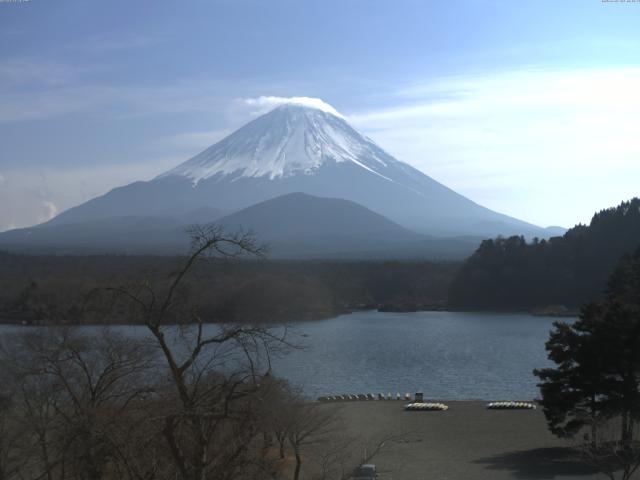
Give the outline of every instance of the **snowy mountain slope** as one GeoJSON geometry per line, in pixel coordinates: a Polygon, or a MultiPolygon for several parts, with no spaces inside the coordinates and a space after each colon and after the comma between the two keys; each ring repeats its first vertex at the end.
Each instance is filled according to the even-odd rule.
{"type": "Polygon", "coordinates": [[[190,178],[195,184],[218,174],[246,177],[267,177],[271,180],[300,174],[312,175],[326,162],[352,162],[371,172],[385,177],[381,171],[391,163],[399,163],[371,141],[354,130],[342,118],[321,110],[295,105],[283,105],[243,127],[190,160],[163,174],[159,178],[175,175],[190,178]]]}
{"type": "Polygon", "coordinates": [[[303,192],[311,195],[351,200],[415,232],[444,236],[471,235],[489,236],[519,234],[546,237],[546,232],[538,227],[487,209],[460,195],[407,164],[394,158],[353,128],[342,118],[327,111],[300,105],[283,105],[256,119],[191,159],[148,182],[138,182],[115,189],[105,195],[62,213],[51,221],[52,225],[85,221],[124,215],[181,215],[185,212],[203,207],[211,207],[226,211],[235,211],[265,200],[293,192],[303,192]]]}

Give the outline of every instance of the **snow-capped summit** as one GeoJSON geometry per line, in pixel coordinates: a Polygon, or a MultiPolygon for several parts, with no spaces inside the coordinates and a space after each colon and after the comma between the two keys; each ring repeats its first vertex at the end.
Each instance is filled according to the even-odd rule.
{"type": "Polygon", "coordinates": [[[546,237],[543,229],[485,208],[446,187],[408,164],[396,159],[355,129],[332,107],[318,99],[303,97],[292,99],[261,97],[253,101],[256,107],[279,105],[274,109],[255,119],[201,153],[150,181],[132,183],[64,212],[49,222],[50,226],[126,216],[143,216],[187,218],[195,211],[234,212],[279,196],[299,192],[318,197],[342,199],[357,203],[413,231],[440,236],[472,235],[489,236],[518,234],[546,237]]]}
{"type": "Polygon", "coordinates": [[[251,122],[191,159],[160,176],[160,178],[174,175],[188,177],[194,184],[217,175],[240,177],[266,177],[273,179],[292,176],[297,174],[312,175],[325,163],[351,162],[371,172],[386,178],[382,170],[390,164],[397,161],[370,140],[351,127],[343,118],[321,106],[309,106],[309,102],[303,103],[293,101],[284,104],[251,122]]]}
{"type": "Polygon", "coordinates": [[[298,105],[321,110],[339,117],[344,118],[342,114],[338,112],[338,110],[328,103],[319,98],[309,97],[288,97],[266,96],[262,96],[255,98],[249,98],[244,100],[244,103],[251,106],[256,107],[264,113],[280,105],[298,105]]]}

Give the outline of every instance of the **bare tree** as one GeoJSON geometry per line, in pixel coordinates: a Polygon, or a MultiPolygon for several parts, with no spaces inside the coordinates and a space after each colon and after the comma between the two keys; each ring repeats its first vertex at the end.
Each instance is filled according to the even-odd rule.
{"type": "Polygon", "coordinates": [[[310,402],[295,398],[290,409],[287,413],[289,418],[289,425],[287,429],[287,437],[293,450],[295,461],[295,468],[293,478],[295,480],[299,480],[302,464],[302,453],[305,448],[318,443],[329,440],[329,436],[336,431],[337,427],[336,420],[336,410],[328,406],[310,402]]]}
{"type": "Polygon", "coordinates": [[[357,451],[359,448],[354,446],[358,444],[358,438],[347,435],[336,435],[319,450],[315,455],[311,456],[312,462],[316,465],[317,471],[314,476],[314,480],[347,480],[358,462],[353,459],[358,457],[357,451]]]}
{"type": "Polygon", "coordinates": [[[313,480],[348,480],[353,477],[355,469],[360,465],[373,462],[376,458],[394,444],[408,440],[413,436],[412,432],[401,431],[383,433],[375,438],[364,438],[357,436],[347,436],[340,429],[337,435],[332,435],[330,441],[325,443],[324,447],[312,457],[319,468],[313,480]]]}
{"type": "Polygon", "coordinates": [[[262,426],[275,440],[279,458],[284,460],[289,450],[294,458],[293,478],[299,478],[304,475],[315,480],[346,480],[352,477],[355,467],[373,459],[395,442],[406,440],[411,435],[407,432],[385,433],[374,438],[362,438],[357,435],[351,435],[346,432],[340,415],[342,410],[340,406],[324,404],[309,401],[282,379],[270,378],[265,384],[265,392],[263,396],[261,414],[263,421],[262,426]]]}
{"type": "Polygon", "coordinates": [[[20,418],[20,427],[26,432],[21,451],[23,458],[30,457],[23,472],[35,477],[64,478],[70,475],[88,479],[101,479],[113,463],[115,445],[111,433],[122,417],[138,399],[146,397],[152,391],[142,382],[154,356],[140,342],[107,332],[90,338],[81,336],[71,329],[45,329],[26,334],[5,343],[2,350],[3,377],[10,382],[20,418]]]}
{"type": "Polygon", "coordinates": [[[9,395],[4,392],[0,392],[0,480],[6,480],[12,478],[20,469],[22,461],[17,445],[20,441],[23,433],[16,423],[13,400],[9,395]]]}
{"type": "Polygon", "coordinates": [[[262,376],[270,370],[270,354],[284,343],[283,331],[279,336],[264,327],[243,325],[223,326],[207,324],[190,302],[183,288],[185,280],[208,255],[232,259],[244,254],[261,257],[265,248],[257,244],[250,233],[228,234],[219,226],[193,227],[190,232],[193,240],[192,252],[163,289],[155,287],[148,283],[111,289],[119,300],[125,300],[131,308],[132,321],[145,325],[159,347],[168,370],[173,392],[173,401],[165,401],[162,416],[163,426],[162,431],[178,476],[186,480],[241,478],[242,470],[255,463],[250,446],[259,432],[255,415],[254,402],[262,376]]]}
{"type": "Polygon", "coordinates": [[[145,335],[138,339],[103,331],[97,335],[82,335],[77,328],[40,329],[2,343],[0,371],[10,402],[0,404],[0,480],[10,478],[101,480],[116,478],[131,480],[181,479],[186,480],[237,480],[257,478],[279,478],[278,464],[265,446],[281,417],[271,418],[281,405],[295,405],[294,427],[288,417],[285,429],[278,432],[283,451],[287,441],[298,454],[297,477],[300,471],[300,451],[318,431],[307,422],[320,417],[285,385],[270,375],[272,354],[290,346],[286,340],[287,328],[270,329],[259,325],[207,325],[189,291],[190,283],[185,281],[209,255],[228,258],[247,253],[259,257],[264,250],[248,234],[228,235],[219,227],[193,227],[193,251],[170,277],[94,291],[88,307],[93,313],[104,310],[145,327],[145,335]],[[18,431],[26,432],[9,443],[5,441],[18,431]]]}

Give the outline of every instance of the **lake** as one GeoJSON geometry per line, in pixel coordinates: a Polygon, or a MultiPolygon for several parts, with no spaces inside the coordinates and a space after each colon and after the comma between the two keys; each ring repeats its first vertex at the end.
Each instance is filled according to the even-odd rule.
{"type": "Polygon", "coordinates": [[[531,370],[549,365],[544,346],[555,318],[515,314],[441,312],[393,313],[372,311],[355,313],[321,321],[296,324],[296,332],[304,335],[300,340],[307,345],[306,351],[297,351],[276,362],[275,371],[303,388],[304,392],[312,396],[347,393],[410,392],[423,391],[428,398],[459,400],[531,399],[540,396],[531,370]]]}
{"type": "MultiPolygon", "coordinates": [[[[320,321],[302,322],[293,325],[294,341],[304,347],[274,361],[274,373],[286,378],[309,396],[355,393],[401,393],[421,391],[429,398],[448,400],[466,400],[533,399],[539,395],[532,369],[549,365],[544,346],[555,318],[518,314],[435,312],[396,313],[368,311],[354,313],[320,321]]],[[[146,334],[144,327],[120,326],[113,329],[137,336],[146,334]]],[[[30,327],[0,326],[0,333],[10,333],[30,327]]],[[[82,327],[89,330],[97,327],[82,327]]]]}

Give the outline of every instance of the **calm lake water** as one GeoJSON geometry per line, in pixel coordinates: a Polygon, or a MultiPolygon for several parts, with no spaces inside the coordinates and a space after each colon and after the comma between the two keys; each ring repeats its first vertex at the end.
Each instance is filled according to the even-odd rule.
{"type": "Polygon", "coordinates": [[[471,399],[533,399],[539,395],[532,369],[549,365],[544,346],[555,318],[518,314],[438,312],[396,313],[377,312],[359,312],[319,322],[299,323],[295,331],[304,335],[301,339],[307,346],[307,350],[294,352],[276,362],[275,371],[303,388],[306,393],[312,396],[347,393],[410,392],[423,391],[428,398],[456,400],[471,399]]]}
{"type": "MultiPolygon", "coordinates": [[[[294,341],[304,347],[274,361],[274,372],[288,379],[310,396],[350,393],[401,393],[423,391],[428,398],[451,400],[533,399],[539,395],[532,369],[548,365],[544,344],[555,318],[515,314],[439,312],[392,313],[370,311],[355,313],[321,321],[296,323],[293,328],[294,341]]],[[[116,330],[137,336],[146,334],[142,327],[115,327],[116,330]]],[[[26,327],[0,326],[0,334],[20,331],[26,327]]],[[[89,330],[97,327],[84,327],[89,330]]]]}

